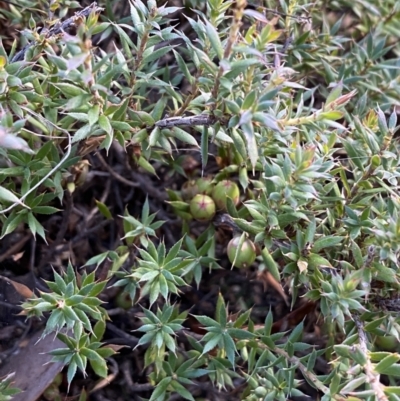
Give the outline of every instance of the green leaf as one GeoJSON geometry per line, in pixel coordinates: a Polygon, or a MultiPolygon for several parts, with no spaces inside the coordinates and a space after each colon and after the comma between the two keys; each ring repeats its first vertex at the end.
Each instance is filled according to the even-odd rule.
{"type": "Polygon", "coordinates": [[[216,321],[222,326],[220,327],[225,327],[227,323],[227,314],[224,300],[221,293],[219,293],[216,308],[216,321]]]}
{"type": "Polygon", "coordinates": [[[344,386],[341,390],[341,394],[346,394],[354,392],[354,390],[355,390],[362,385],[365,384],[366,379],[364,375],[361,375],[352,380],[344,386]]]}
{"type": "Polygon", "coordinates": [[[7,202],[16,203],[23,206],[28,208],[29,210],[29,207],[23,204],[16,195],[15,195],[9,190],[3,187],[0,187],[0,200],[6,201],[7,202]]]}
{"type": "Polygon", "coordinates": [[[221,61],[223,58],[223,48],[218,33],[216,29],[211,23],[206,20],[205,23],[205,27],[207,35],[213,49],[217,55],[217,56],[221,61]]]}
{"type": "Polygon", "coordinates": [[[172,46],[164,46],[166,47],[162,47],[156,50],[151,52],[150,54],[145,56],[142,61],[140,65],[142,66],[145,64],[159,59],[166,54],[172,49],[172,46]]]}
{"type": "Polygon", "coordinates": [[[379,374],[386,374],[387,371],[395,364],[400,360],[400,355],[398,354],[390,354],[379,362],[378,364],[374,366],[374,371],[379,374]]]}
{"type": "Polygon", "coordinates": [[[256,102],[257,94],[257,90],[254,90],[247,94],[247,95],[243,102],[242,106],[241,107],[242,110],[246,110],[251,109],[255,106],[256,102]]]}
{"type": "Polygon", "coordinates": [[[325,258],[319,255],[313,253],[309,255],[307,259],[310,267],[313,269],[318,268],[332,268],[332,267],[329,261],[325,258]]]}
{"type": "Polygon", "coordinates": [[[71,383],[76,373],[77,367],[76,363],[72,362],[71,361],[68,367],[67,373],[68,389],[69,389],[71,383]]]}
{"type": "Polygon", "coordinates": [[[98,121],[99,117],[100,108],[99,105],[94,105],[93,107],[89,109],[87,117],[88,119],[89,124],[92,126],[98,121]]]}
{"type": "Polygon", "coordinates": [[[385,375],[392,376],[398,378],[400,377],[400,364],[392,364],[390,367],[386,368],[384,373],[385,375]]]}
{"type": "Polygon", "coordinates": [[[191,83],[193,83],[194,79],[193,75],[190,72],[185,62],[180,54],[174,50],[173,51],[174,55],[180,69],[184,75],[187,80],[191,83]]]}
{"type": "Polygon", "coordinates": [[[236,366],[235,365],[235,358],[236,348],[235,344],[233,340],[228,333],[223,334],[224,348],[227,355],[227,358],[231,364],[232,367],[236,366]]]}
{"type": "Polygon", "coordinates": [[[278,265],[273,258],[269,251],[266,247],[264,247],[261,253],[262,258],[265,265],[267,269],[278,283],[280,282],[280,273],[278,265]]]}
{"type": "Polygon", "coordinates": [[[105,115],[101,115],[98,120],[99,125],[101,129],[103,129],[106,133],[111,134],[113,131],[112,127],[109,120],[105,115]]]}
{"type": "Polygon", "coordinates": [[[332,236],[326,236],[317,240],[313,245],[312,250],[315,254],[326,248],[332,247],[337,245],[341,243],[345,238],[345,237],[330,235],[332,236]]]}
{"type": "Polygon", "coordinates": [[[171,135],[180,140],[183,142],[187,143],[198,148],[200,147],[194,137],[182,129],[181,129],[177,127],[173,127],[170,131],[171,135]]]}
{"type": "Polygon", "coordinates": [[[289,342],[294,343],[300,340],[302,336],[303,332],[304,325],[302,321],[301,323],[297,325],[290,335],[288,339],[289,342]]]}
{"type": "Polygon", "coordinates": [[[79,87],[75,85],[67,83],[56,83],[58,84],[54,84],[61,92],[69,98],[80,96],[87,94],[87,92],[79,87]]]}
{"type": "Polygon", "coordinates": [[[216,347],[223,337],[223,335],[222,334],[212,333],[207,333],[211,335],[207,338],[208,340],[204,346],[202,353],[202,355],[203,355],[214,349],[216,347]]]}
{"type": "Polygon", "coordinates": [[[172,380],[172,378],[170,377],[166,377],[160,381],[153,392],[149,401],[155,401],[164,398],[166,391],[172,380]]]}
{"type": "Polygon", "coordinates": [[[101,214],[107,219],[111,219],[113,218],[111,213],[107,206],[103,203],[95,199],[96,204],[101,214]]]}
{"type": "Polygon", "coordinates": [[[203,326],[208,327],[220,327],[220,325],[216,321],[211,318],[207,316],[200,316],[196,315],[194,316],[203,326]]]}
{"type": "Polygon", "coordinates": [[[172,381],[171,386],[179,395],[185,399],[192,401],[196,401],[195,400],[190,392],[184,388],[181,384],[176,381],[172,381]]]}
{"type": "Polygon", "coordinates": [[[95,352],[93,350],[93,356],[94,354],[98,355],[98,358],[94,359],[89,359],[89,362],[95,373],[99,376],[103,378],[107,377],[107,370],[108,372],[106,361],[95,352]]]}
{"type": "Polygon", "coordinates": [[[247,144],[248,155],[253,169],[253,175],[254,173],[255,167],[258,160],[258,148],[254,132],[253,125],[250,123],[242,123],[241,127],[245,136],[245,137],[247,144]]]}
{"type": "Polygon", "coordinates": [[[334,101],[338,99],[342,92],[343,87],[343,83],[341,82],[339,82],[332,90],[326,100],[326,106],[327,106],[334,101]]]}
{"type": "Polygon", "coordinates": [[[95,325],[93,329],[93,333],[95,336],[97,341],[101,341],[101,340],[103,337],[104,333],[106,330],[106,324],[103,320],[99,320],[95,325]]]}
{"type": "Polygon", "coordinates": [[[61,210],[51,206],[37,206],[33,208],[32,207],[32,212],[39,214],[50,215],[58,212],[61,211],[61,210]]]}
{"type": "Polygon", "coordinates": [[[202,173],[203,173],[207,164],[208,160],[208,154],[209,138],[209,134],[208,127],[204,126],[203,129],[201,137],[201,151],[202,169],[202,173]]]}
{"type": "Polygon", "coordinates": [[[91,132],[91,126],[87,124],[88,125],[85,125],[76,131],[72,139],[72,143],[74,143],[84,139],[88,137],[91,132]]]}
{"type": "Polygon", "coordinates": [[[275,118],[263,112],[255,112],[253,115],[253,121],[261,123],[265,127],[275,131],[281,131],[281,130],[275,118]]]}
{"type": "Polygon", "coordinates": [[[384,390],[385,394],[389,394],[387,395],[394,394],[400,396],[400,387],[398,386],[384,386],[384,390]]]}

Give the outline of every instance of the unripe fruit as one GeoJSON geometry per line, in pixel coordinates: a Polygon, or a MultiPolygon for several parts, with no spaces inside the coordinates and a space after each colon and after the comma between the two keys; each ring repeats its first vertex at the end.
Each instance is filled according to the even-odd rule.
{"type": "Polygon", "coordinates": [[[254,390],[254,394],[258,397],[265,397],[267,394],[267,389],[263,387],[260,386],[258,387],[254,390]]]}
{"type": "Polygon", "coordinates": [[[198,188],[198,187],[195,180],[191,180],[184,183],[181,189],[181,195],[183,200],[188,201],[192,199],[193,197],[199,193],[198,188]]]}
{"type": "Polygon", "coordinates": [[[237,184],[229,180],[223,180],[217,184],[214,188],[212,192],[212,197],[216,204],[218,209],[226,210],[227,197],[230,197],[236,206],[239,202],[240,192],[237,184]]]}
{"type": "Polygon", "coordinates": [[[386,336],[377,336],[375,340],[375,345],[377,349],[377,351],[383,351],[381,350],[387,351],[394,352],[398,351],[399,347],[399,342],[394,335],[388,335],[386,336]]]}
{"type": "Polygon", "coordinates": [[[213,189],[213,185],[211,184],[212,180],[212,178],[208,177],[202,177],[196,180],[196,184],[198,189],[198,193],[201,194],[211,195],[213,189]]]}
{"type": "Polygon", "coordinates": [[[255,261],[256,257],[256,248],[253,242],[249,239],[245,239],[238,253],[236,260],[235,259],[236,252],[239,246],[241,236],[235,236],[229,243],[227,249],[228,258],[231,263],[236,267],[240,268],[244,268],[248,267],[255,261]]]}
{"type": "Polygon", "coordinates": [[[192,215],[196,220],[203,221],[207,221],[213,218],[215,214],[216,210],[215,204],[212,198],[206,195],[198,194],[191,200],[190,205],[190,211],[192,215]]]}
{"type": "Polygon", "coordinates": [[[115,299],[116,304],[117,306],[126,310],[130,309],[133,305],[133,302],[130,297],[129,294],[123,291],[121,291],[117,296],[115,299]]]}

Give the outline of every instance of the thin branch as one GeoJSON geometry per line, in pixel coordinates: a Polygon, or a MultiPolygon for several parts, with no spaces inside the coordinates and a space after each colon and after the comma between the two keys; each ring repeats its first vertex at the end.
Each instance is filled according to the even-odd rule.
{"type": "Polygon", "coordinates": [[[368,355],[368,349],[367,345],[368,341],[364,328],[363,324],[358,316],[354,314],[353,319],[357,328],[359,338],[360,348],[363,354],[367,356],[367,361],[363,367],[365,373],[368,379],[368,382],[373,390],[378,401],[388,401],[388,398],[384,392],[383,385],[380,381],[380,375],[374,371],[374,368],[368,355]]]}
{"type": "Polygon", "coordinates": [[[22,238],[17,242],[9,248],[2,254],[0,256],[0,262],[2,262],[6,259],[9,258],[20,251],[27,241],[32,237],[32,236],[31,232],[22,238]]]}
{"type": "MultiPolygon", "coordinates": [[[[68,30],[73,27],[75,27],[77,22],[81,19],[89,16],[92,12],[97,13],[103,12],[104,8],[98,7],[96,2],[94,2],[89,6],[82,10],[75,13],[75,15],[69,18],[62,22],[58,22],[52,27],[45,32],[45,38],[48,39],[56,36],[68,30]]],[[[30,48],[36,44],[35,42],[31,42],[26,45],[12,58],[11,62],[15,62],[23,60],[26,52],[30,48]]]]}
{"type": "MultiPolygon", "coordinates": [[[[276,347],[270,350],[277,354],[282,356],[291,363],[297,366],[305,378],[312,382],[316,388],[320,391],[325,394],[329,394],[329,388],[324,385],[318,378],[315,374],[309,371],[306,366],[302,363],[300,359],[295,356],[290,356],[287,352],[280,348],[276,347]]],[[[337,401],[346,401],[346,398],[340,395],[333,395],[333,399],[337,401]]]]}
{"type": "Polygon", "coordinates": [[[68,140],[67,151],[64,156],[56,166],[47,174],[35,185],[22,196],[19,201],[14,203],[9,207],[5,209],[0,211],[0,214],[4,214],[9,211],[13,209],[15,206],[19,205],[32,193],[60,168],[61,165],[67,160],[70,155],[72,147],[72,140],[70,135],[68,131],[54,124],[50,121],[46,119],[42,116],[25,107],[20,107],[24,110],[33,115],[37,118],[44,120],[48,124],[52,126],[57,130],[59,130],[64,133],[68,136],[68,140]]]}
{"type": "Polygon", "coordinates": [[[100,153],[97,153],[96,156],[104,168],[108,169],[107,170],[110,174],[112,176],[122,183],[126,185],[131,187],[138,188],[140,185],[137,183],[129,180],[122,176],[118,173],[112,169],[104,159],[100,153]]]}
{"type": "Polygon", "coordinates": [[[111,223],[111,220],[102,220],[100,223],[90,228],[86,228],[82,230],[81,230],[80,234],[74,237],[67,243],[61,246],[56,250],[59,254],[65,251],[70,249],[71,245],[74,245],[80,241],[84,238],[87,238],[90,234],[95,233],[100,229],[104,227],[105,227],[111,223]]]}
{"type": "Polygon", "coordinates": [[[172,117],[157,121],[154,125],[160,128],[174,127],[177,126],[209,126],[213,125],[216,121],[215,117],[211,115],[201,114],[200,115],[185,117],[172,117]]]}
{"type": "Polygon", "coordinates": [[[284,17],[292,18],[301,21],[299,20],[307,21],[307,22],[311,20],[311,17],[307,17],[295,15],[289,14],[272,9],[263,7],[263,9],[267,12],[274,13],[272,14],[278,15],[284,17]]]}

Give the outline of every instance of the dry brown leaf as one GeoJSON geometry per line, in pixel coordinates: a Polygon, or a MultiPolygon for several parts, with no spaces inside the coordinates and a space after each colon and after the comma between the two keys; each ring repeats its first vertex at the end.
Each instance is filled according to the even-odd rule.
{"type": "Polygon", "coordinates": [[[6,277],[0,275],[0,279],[1,279],[12,285],[19,294],[23,297],[27,299],[27,298],[31,298],[35,297],[34,293],[30,288],[25,285],[14,281],[6,277]]]}
{"type": "Polygon", "coordinates": [[[17,253],[12,256],[12,260],[16,262],[21,259],[25,252],[26,251],[22,251],[22,252],[17,253]]]}
{"type": "Polygon", "coordinates": [[[125,348],[130,348],[129,346],[125,345],[109,344],[106,345],[101,348],[109,348],[116,352],[118,352],[120,349],[125,348]]]}

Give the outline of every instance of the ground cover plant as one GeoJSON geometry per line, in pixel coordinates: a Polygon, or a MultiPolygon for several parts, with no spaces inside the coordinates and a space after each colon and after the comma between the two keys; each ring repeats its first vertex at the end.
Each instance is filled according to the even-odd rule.
{"type": "MultiPolygon", "coordinates": [[[[91,3],[64,0],[0,1],[0,209],[1,239],[0,350],[6,362],[35,331],[41,339],[57,338],[60,345],[47,351],[62,369],[40,399],[167,400],[400,400],[399,309],[400,196],[399,189],[400,165],[397,116],[400,109],[400,2],[390,1],[223,1],[122,1],[107,0],[91,3]]],[[[18,393],[18,370],[0,381],[0,401],[28,393],[18,393]]]]}

